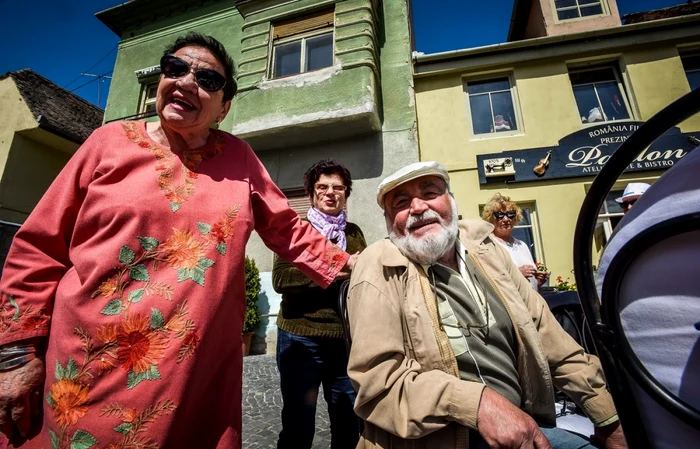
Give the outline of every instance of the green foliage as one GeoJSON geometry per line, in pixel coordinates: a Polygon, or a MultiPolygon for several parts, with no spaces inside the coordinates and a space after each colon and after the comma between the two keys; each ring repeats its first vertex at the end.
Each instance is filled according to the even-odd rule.
{"type": "MultiPolygon", "coordinates": [[[[575,282],[570,281],[570,276],[563,280],[562,276],[557,276],[556,282],[553,286],[556,290],[561,292],[564,291],[577,291],[577,287],[575,282]]],[[[597,271],[597,266],[593,264],[592,268],[594,276],[596,275],[597,271]]],[[[573,276],[575,271],[571,270],[573,276]]]]}
{"type": "Polygon", "coordinates": [[[560,292],[565,291],[575,291],[577,290],[576,285],[575,283],[570,282],[570,278],[568,277],[564,280],[561,276],[557,276],[556,280],[556,284],[554,286],[555,289],[560,292]]]}
{"type": "Polygon", "coordinates": [[[244,318],[243,333],[254,332],[261,322],[261,317],[260,312],[256,303],[261,289],[261,282],[259,272],[254,260],[250,259],[247,256],[245,259],[246,309],[244,318]]]}

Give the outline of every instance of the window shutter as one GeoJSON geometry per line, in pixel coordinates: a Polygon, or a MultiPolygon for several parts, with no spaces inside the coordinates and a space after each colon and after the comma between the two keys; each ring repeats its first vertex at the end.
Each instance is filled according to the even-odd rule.
{"type": "Polygon", "coordinates": [[[327,27],[332,26],[334,22],[334,10],[326,10],[307,16],[287,20],[274,24],[273,35],[273,39],[280,39],[291,36],[327,27]]]}
{"type": "Polygon", "coordinates": [[[309,208],[311,207],[311,201],[309,197],[302,191],[297,191],[293,192],[285,192],[290,206],[301,218],[305,218],[309,208]]]}

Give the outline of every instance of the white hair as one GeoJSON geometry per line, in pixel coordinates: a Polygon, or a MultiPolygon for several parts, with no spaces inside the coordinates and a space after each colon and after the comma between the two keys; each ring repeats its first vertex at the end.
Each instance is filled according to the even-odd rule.
{"type": "Polygon", "coordinates": [[[394,230],[393,223],[385,213],[385,219],[390,240],[394,243],[403,255],[416,263],[432,265],[453,249],[458,237],[458,209],[456,201],[452,195],[448,194],[450,199],[451,207],[451,216],[448,220],[443,218],[431,208],[419,215],[409,215],[406,224],[407,229],[419,222],[426,220],[437,219],[442,228],[441,232],[417,239],[408,232],[400,237],[394,230]]]}

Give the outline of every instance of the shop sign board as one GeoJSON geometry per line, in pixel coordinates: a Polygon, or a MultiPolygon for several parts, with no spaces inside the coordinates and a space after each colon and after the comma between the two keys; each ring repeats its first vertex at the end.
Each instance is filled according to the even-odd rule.
{"type": "MultiPolygon", "coordinates": [[[[619,146],[631,136],[644,122],[626,122],[600,125],[586,128],[563,137],[556,146],[548,147],[505,151],[493,154],[478,155],[477,160],[480,183],[503,182],[519,182],[545,180],[596,175],[619,146]],[[544,174],[540,176],[533,171],[539,163],[540,167],[537,171],[544,174]],[[549,163],[545,170],[541,169],[541,162],[549,163]]],[[[672,166],[696,147],[692,137],[700,137],[700,133],[681,133],[678,127],[673,127],[646,149],[627,167],[626,172],[631,172],[666,169],[672,166]]]]}

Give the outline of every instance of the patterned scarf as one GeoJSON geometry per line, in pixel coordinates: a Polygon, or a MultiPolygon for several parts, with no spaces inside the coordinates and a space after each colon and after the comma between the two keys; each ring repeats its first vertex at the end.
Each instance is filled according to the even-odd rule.
{"type": "Polygon", "coordinates": [[[344,250],[347,250],[347,244],[345,230],[347,223],[347,215],[344,210],[336,217],[324,213],[315,208],[311,207],[307,213],[307,218],[314,228],[330,240],[335,240],[337,245],[344,250]]]}

